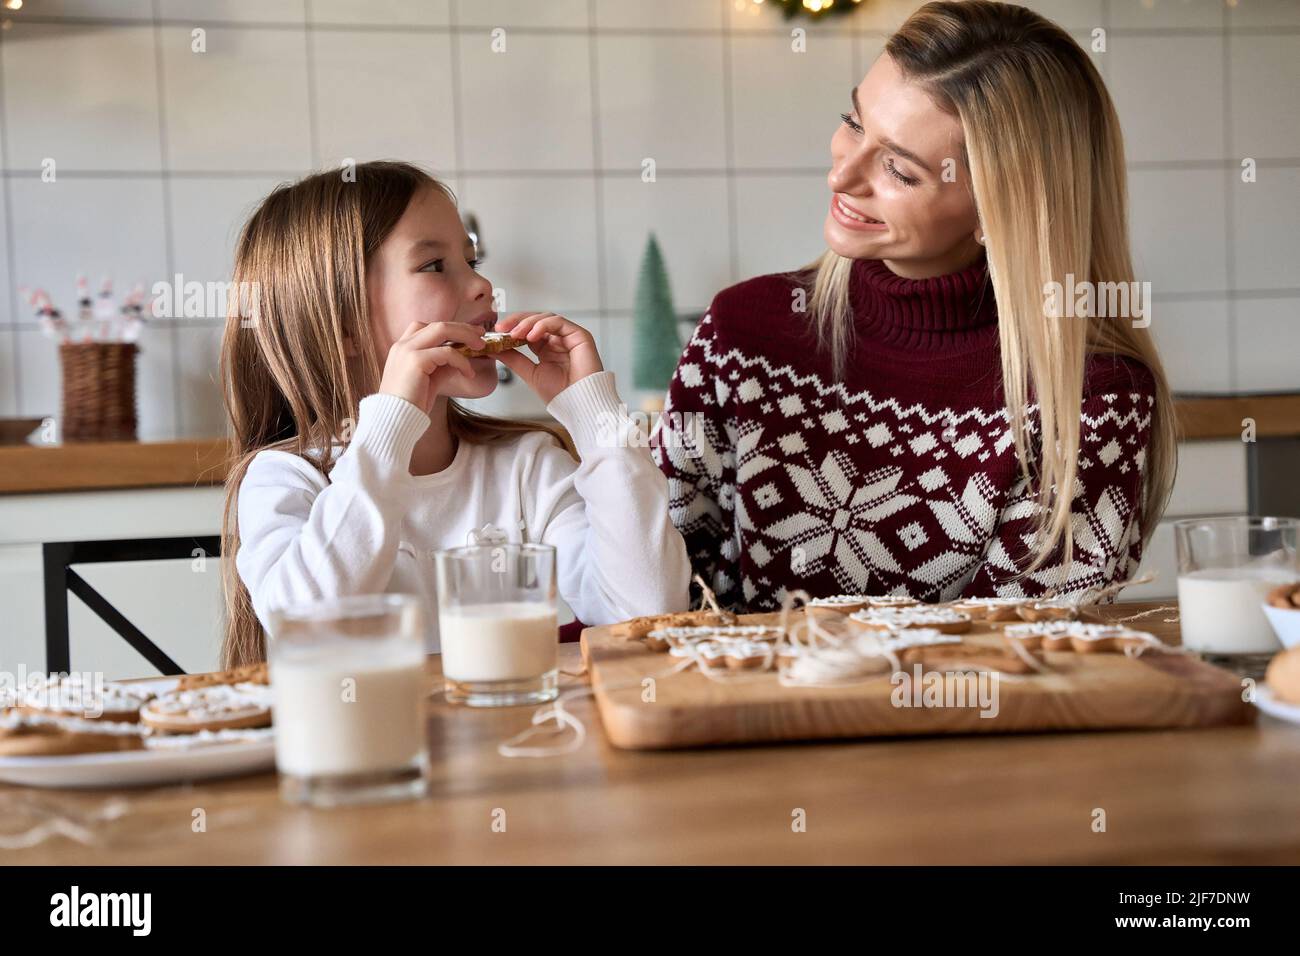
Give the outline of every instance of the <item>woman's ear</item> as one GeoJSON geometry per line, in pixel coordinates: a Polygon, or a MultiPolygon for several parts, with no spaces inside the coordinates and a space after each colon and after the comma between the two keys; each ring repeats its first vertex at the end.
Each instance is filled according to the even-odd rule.
{"type": "Polygon", "coordinates": [[[985,245],[985,236],[982,229],[977,228],[974,234],[974,238],[977,243],[981,245],[985,245]]]}
{"type": "Polygon", "coordinates": [[[360,353],[354,339],[349,335],[344,335],[343,340],[343,344],[344,354],[346,358],[356,358],[360,353]]]}

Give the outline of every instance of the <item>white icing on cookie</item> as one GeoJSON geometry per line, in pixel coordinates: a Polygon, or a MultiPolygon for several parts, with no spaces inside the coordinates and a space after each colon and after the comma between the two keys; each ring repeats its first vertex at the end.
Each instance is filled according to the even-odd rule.
{"type": "Polygon", "coordinates": [[[1079,607],[1075,602],[1064,599],[1059,598],[1045,600],[1021,602],[1033,610],[1066,610],[1077,613],[1079,607]]]}
{"type": "Polygon", "coordinates": [[[1003,629],[1003,633],[1010,637],[1020,639],[1032,637],[1046,637],[1067,635],[1069,630],[1074,622],[1064,621],[1045,621],[1041,622],[1009,624],[1003,629]]]}
{"type": "MultiPolygon", "coordinates": [[[[907,648],[952,644],[960,644],[963,640],[957,636],[948,634],[929,628],[909,628],[878,639],[882,647],[888,650],[896,652],[907,648]]],[[[870,635],[863,635],[869,639],[870,635]]]]}
{"type": "Polygon", "coordinates": [[[925,627],[941,624],[956,624],[971,621],[970,615],[949,608],[920,605],[912,607],[863,609],[850,615],[850,619],[864,624],[891,629],[925,627]]]}
{"type": "Polygon", "coordinates": [[[746,659],[766,656],[772,644],[763,642],[743,640],[706,641],[674,645],[670,650],[670,656],[686,658],[698,655],[714,660],[723,657],[746,659]]]}
{"type": "Polygon", "coordinates": [[[857,595],[841,594],[810,600],[806,606],[823,607],[833,607],[857,604],[865,604],[876,599],[866,595],[857,595]]]}
{"type": "Polygon", "coordinates": [[[770,643],[751,641],[740,641],[738,642],[730,642],[724,645],[724,655],[731,658],[742,659],[765,657],[769,654],[771,647],[770,643]]]}
{"type": "Polygon", "coordinates": [[[705,640],[696,642],[676,645],[670,648],[670,656],[689,658],[700,656],[710,660],[720,659],[725,654],[723,642],[705,640]]]}
{"type": "Polygon", "coordinates": [[[75,673],[69,675],[44,677],[17,690],[14,701],[19,705],[53,714],[74,715],[137,713],[142,704],[154,696],[152,691],[130,685],[85,679],[85,674],[75,673]]]}
{"type": "Polygon", "coordinates": [[[150,733],[149,729],[138,724],[116,721],[83,719],[75,717],[41,713],[22,713],[14,711],[0,715],[0,731],[12,732],[24,727],[58,730],[71,733],[90,734],[102,734],[118,736],[146,736],[150,733]]]}
{"type": "Polygon", "coordinates": [[[154,719],[199,723],[228,720],[256,714],[266,710],[271,706],[272,694],[270,686],[250,683],[241,683],[232,685],[214,685],[187,691],[173,692],[148,703],[142,711],[142,715],[154,719]]]}
{"type": "Polygon", "coordinates": [[[1045,621],[1043,622],[1011,624],[1004,629],[1005,635],[1018,639],[1037,637],[1058,638],[1063,637],[1076,638],[1087,641],[1095,641],[1117,638],[1140,641],[1146,643],[1160,643],[1159,639],[1147,632],[1133,630],[1121,625],[1095,624],[1072,621],[1045,621]]]}
{"type": "Polygon", "coordinates": [[[147,736],[145,740],[146,750],[185,750],[198,747],[237,742],[252,743],[274,739],[274,727],[249,729],[223,729],[215,731],[203,730],[188,734],[163,734],[147,736]]]}
{"type": "Polygon", "coordinates": [[[719,625],[714,626],[670,627],[653,630],[646,636],[665,640],[690,641],[694,640],[731,638],[746,639],[775,640],[783,631],[778,627],[755,625],[719,625]]]}
{"type": "Polygon", "coordinates": [[[1077,638],[1087,641],[1114,639],[1136,640],[1149,643],[1159,643],[1158,639],[1150,633],[1132,630],[1121,625],[1091,624],[1072,621],[1068,633],[1071,638],[1077,638]]]}

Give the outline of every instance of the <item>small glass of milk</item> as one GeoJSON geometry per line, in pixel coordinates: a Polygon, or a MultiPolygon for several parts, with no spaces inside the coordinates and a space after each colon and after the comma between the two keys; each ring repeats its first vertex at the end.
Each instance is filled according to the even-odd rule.
{"type": "Polygon", "coordinates": [[[1260,670],[1281,646],[1262,609],[1268,591],[1280,584],[1300,580],[1300,567],[1297,563],[1297,520],[1289,518],[1241,516],[1182,520],[1175,523],[1180,628],[1184,646],[1244,674],[1260,670]]]}
{"type": "Polygon", "coordinates": [[[439,632],[447,701],[475,707],[498,707],[554,701],[558,693],[558,649],[556,551],[551,545],[504,543],[472,544],[435,553],[439,632]]]}
{"type": "Polygon", "coordinates": [[[429,682],[424,670],[424,610],[418,598],[400,593],[353,596],[292,606],[273,613],[268,649],[277,763],[282,798],[289,802],[331,806],[412,798],[424,795],[427,787],[426,702],[429,682]]]}

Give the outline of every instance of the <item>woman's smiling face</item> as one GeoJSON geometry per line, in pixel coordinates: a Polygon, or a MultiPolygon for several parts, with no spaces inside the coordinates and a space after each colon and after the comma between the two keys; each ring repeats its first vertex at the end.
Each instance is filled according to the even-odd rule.
{"type": "Polygon", "coordinates": [[[888,54],[880,56],[852,95],[852,111],[845,114],[830,143],[833,163],[828,179],[832,197],[823,232],[829,248],[843,257],[881,259],[898,275],[923,278],[959,270],[976,261],[982,249],[975,239],[978,222],[968,174],[961,159],[963,134],[958,118],[940,109],[920,86],[904,78],[888,54]]]}

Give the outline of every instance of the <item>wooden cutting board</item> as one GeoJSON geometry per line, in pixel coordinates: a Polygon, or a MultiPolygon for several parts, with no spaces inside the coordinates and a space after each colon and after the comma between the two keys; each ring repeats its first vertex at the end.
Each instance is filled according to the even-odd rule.
{"type": "MultiPolygon", "coordinates": [[[[925,706],[924,682],[901,685],[886,674],[862,684],[833,688],[794,688],[781,686],[773,672],[742,682],[717,683],[693,670],[654,679],[652,694],[644,679],[668,670],[678,659],[610,633],[610,627],[589,627],[581,635],[582,651],[606,734],[612,745],[627,749],[663,749],[729,744],[882,736],[1203,727],[1253,722],[1255,708],[1244,700],[1241,678],[1186,654],[1149,652],[1136,659],[1115,653],[1045,652],[1050,674],[997,680],[996,698],[968,695],[967,706],[925,706]]],[[[1171,644],[1178,644],[1177,626],[1163,623],[1159,614],[1134,624],[1171,644]]],[[[1091,619],[1104,620],[1131,614],[1148,606],[1128,604],[1098,609],[1091,619]]],[[[977,625],[968,637],[973,643],[997,644],[996,625],[977,625]]],[[[775,623],[777,615],[742,615],[742,623],[775,623]]]]}

